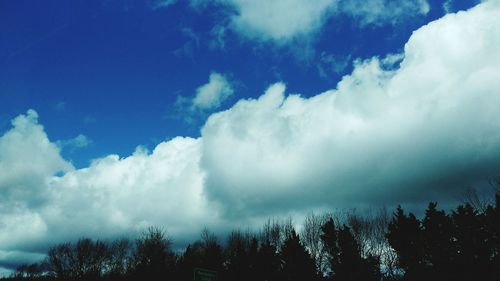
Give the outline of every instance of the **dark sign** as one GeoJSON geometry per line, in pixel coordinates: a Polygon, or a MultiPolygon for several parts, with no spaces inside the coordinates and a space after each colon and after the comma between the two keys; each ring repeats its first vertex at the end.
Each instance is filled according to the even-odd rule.
{"type": "Polygon", "coordinates": [[[194,271],[194,281],[215,281],[216,279],[216,272],[214,271],[204,269],[200,268],[196,268],[194,271]]]}

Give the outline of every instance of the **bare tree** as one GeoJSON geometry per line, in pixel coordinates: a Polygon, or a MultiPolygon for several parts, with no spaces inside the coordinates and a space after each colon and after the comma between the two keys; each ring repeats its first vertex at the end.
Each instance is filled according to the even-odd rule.
{"type": "Polygon", "coordinates": [[[383,207],[377,210],[367,209],[362,216],[354,209],[346,213],[345,217],[347,225],[350,227],[354,237],[360,247],[361,255],[366,258],[370,256],[379,258],[381,263],[383,274],[388,277],[395,277],[399,272],[399,268],[396,267],[397,257],[396,252],[390,246],[386,238],[390,217],[386,207],[383,207]]]}
{"type": "Polygon", "coordinates": [[[498,182],[496,181],[489,181],[492,188],[489,192],[480,192],[477,188],[471,187],[467,188],[462,194],[460,199],[461,199],[462,204],[469,204],[475,209],[483,213],[484,213],[489,205],[494,205],[494,194],[500,186],[497,186],[498,182]]]}
{"type": "Polygon", "coordinates": [[[130,241],[126,238],[122,238],[114,241],[109,245],[110,251],[110,256],[108,266],[108,273],[113,276],[118,276],[125,275],[127,271],[131,265],[132,259],[132,245],[130,241]]]}
{"type": "Polygon", "coordinates": [[[149,227],[136,242],[135,249],[133,255],[133,263],[134,275],[139,276],[142,278],[150,280],[155,280],[159,279],[173,269],[175,262],[175,255],[171,249],[172,240],[169,238],[164,230],[158,227],[149,227]]]}
{"type": "Polygon", "coordinates": [[[268,219],[264,225],[260,233],[260,238],[262,243],[268,243],[272,245],[279,251],[283,245],[284,241],[291,236],[294,231],[293,220],[289,216],[286,220],[268,219]]]}
{"type": "Polygon", "coordinates": [[[302,242],[314,260],[317,268],[319,272],[325,273],[327,269],[327,253],[322,241],[321,238],[322,231],[321,228],[326,221],[329,217],[329,214],[317,215],[312,212],[306,216],[301,234],[301,238],[302,242]]]}
{"type": "Polygon", "coordinates": [[[60,244],[50,248],[47,255],[47,262],[49,269],[50,274],[60,279],[67,279],[72,277],[73,255],[72,248],[70,243],[63,243],[65,244],[60,244]]]}

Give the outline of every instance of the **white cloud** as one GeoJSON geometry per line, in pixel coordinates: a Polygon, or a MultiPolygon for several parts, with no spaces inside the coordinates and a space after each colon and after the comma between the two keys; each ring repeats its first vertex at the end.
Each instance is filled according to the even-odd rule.
{"type": "Polygon", "coordinates": [[[165,225],[175,239],[192,239],[204,224],[216,229],[290,212],[299,213],[303,210],[384,202],[389,203],[445,199],[474,182],[498,175],[500,167],[500,125],[497,121],[500,90],[500,3],[491,1],[466,12],[449,15],[414,32],[405,47],[403,60],[399,68],[387,68],[385,64],[396,61],[392,55],[387,61],[376,58],[357,62],[353,73],[343,78],[337,88],[309,98],[285,94],[284,83],[273,84],[259,99],[242,100],[229,109],[211,116],[203,129],[201,138],[176,138],[160,143],[151,153],[139,148],[133,155],[123,158],[111,155],[95,160],[89,167],[76,170],[62,158],[56,145],[49,140],[33,110],[12,120],[12,128],[0,137],[0,255],[13,252],[28,253],[48,243],[59,242],[84,236],[107,237],[134,231],[149,225],[165,225]],[[65,171],[64,176],[53,176],[59,171],[65,171]]]}
{"type": "MultiPolygon", "coordinates": [[[[203,192],[204,173],[199,167],[201,139],[195,139],[178,137],[161,143],[150,153],[140,148],[131,156],[124,158],[112,155],[95,160],[89,167],[76,170],[68,168],[68,163],[62,162],[67,172],[62,176],[53,176],[57,169],[33,170],[22,173],[11,173],[10,183],[4,179],[9,175],[1,170],[2,188],[18,188],[23,184],[30,193],[15,197],[11,196],[6,199],[6,192],[2,192],[3,198],[0,205],[0,250],[6,251],[39,248],[47,244],[74,239],[82,236],[101,237],[111,237],[139,231],[150,225],[167,225],[169,234],[182,238],[187,237],[200,230],[203,225],[217,225],[217,208],[206,201],[203,192]],[[37,177],[24,185],[25,178],[37,177]],[[31,202],[44,199],[36,205],[31,202]]],[[[17,124],[19,120],[29,122],[25,126],[37,128],[26,133],[25,138],[43,140],[46,136],[36,119],[22,115],[14,120],[17,124]]],[[[2,137],[2,143],[23,128],[16,126],[2,137]]],[[[14,166],[17,170],[28,169],[29,159],[23,159],[23,165],[14,166]]],[[[9,143],[4,150],[16,150],[17,143],[9,143]]],[[[42,152],[33,150],[45,148],[41,146],[30,151],[34,157],[42,152]]],[[[7,161],[2,152],[2,163],[7,161]]],[[[29,116],[35,115],[34,111],[29,111],[29,116]]],[[[50,144],[56,151],[56,145],[50,144]]],[[[50,165],[49,158],[45,164],[50,165]]]]}
{"type": "Polygon", "coordinates": [[[229,81],[222,75],[216,72],[212,72],[207,83],[197,88],[195,97],[192,100],[191,109],[196,110],[206,110],[215,109],[219,107],[226,99],[232,95],[234,91],[229,81]]]}
{"type": "MultiPolygon", "coordinates": [[[[197,139],[179,137],[159,144],[151,153],[139,148],[134,154],[126,158],[120,158],[115,154],[96,160],[87,168],[70,172],[61,177],[53,178],[51,184],[54,188],[53,196],[58,202],[43,213],[49,225],[56,225],[62,222],[69,228],[76,232],[83,232],[91,236],[111,235],[126,232],[132,229],[139,230],[150,225],[167,225],[169,233],[181,237],[186,234],[186,229],[198,229],[204,223],[210,224],[217,212],[205,213],[209,206],[203,195],[203,184],[204,174],[200,169],[198,163],[200,155],[199,149],[201,140],[197,139]]],[[[62,238],[67,233],[57,233],[62,238]]]]}
{"type": "Polygon", "coordinates": [[[22,201],[29,198],[32,204],[38,204],[40,200],[45,197],[45,188],[47,176],[53,175],[60,171],[68,171],[73,169],[72,165],[64,160],[59,153],[59,148],[49,140],[42,126],[38,124],[38,116],[35,111],[29,110],[26,115],[21,115],[12,120],[12,124],[13,128],[0,137],[0,202],[2,202],[0,208],[8,206],[8,203],[22,201]]]}
{"type": "Polygon", "coordinates": [[[387,202],[453,197],[461,188],[500,173],[500,123],[495,122],[500,102],[500,82],[496,77],[500,70],[500,10],[497,4],[488,2],[466,13],[447,16],[416,31],[405,46],[405,57],[399,69],[387,71],[378,58],[357,63],[352,74],[344,77],[337,88],[308,99],[295,95],[285,96],[283,83],[272,85],[260,99],[241,101],[228,110],[211,116],[201,132],[204,141],[202,163],[207,175],[207,190],[212,199],[222,201],[231,214],[246,215],[258,212],[268,213],[269,209],[308,208],[313,205],[354,203],[387,202]]]}
{"type": "Polygon", "coordinates": [[[254,1],[236,0],[226,0],[225,3],[233,6],[236,10],[236,14],[231,17],[231,27],[242,35],[253,39],[274,40],[278,41],[291,39],[296,36],[308,34],[317,30],[321,27],[325,18],[325,14],[335,6],[335,0],[319,0],[315,1],[299,0],[277,0],[273,1],[261,0],[254,1]]]}

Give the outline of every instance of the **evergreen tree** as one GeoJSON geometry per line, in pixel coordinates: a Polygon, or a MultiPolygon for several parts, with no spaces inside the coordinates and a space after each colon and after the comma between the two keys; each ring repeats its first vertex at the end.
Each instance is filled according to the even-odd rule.
{"type": "Polygon", "coordinates": [[[329,255],[331,273],[329,277],[330,280],[340,281],[371,280],[380,280],[381,276],[380,272],[379,259],[373,256],[362,257],[359,243],[355,239],[349,227],[345,226],[337,230],[331,217],[322,227],[322,233],[321,237],[329,255]]]}
{"type": "Polygon", "coordinates": [[[456,270],[458,280],[476,280],[480,275],[482,280],[493,280],[489,274],[493,269],[490,265],[490,259],[493,255],[492,250],[488,244],[488,232],[485,226],[485,215],[479,213],[469,204],[459,206],[452,214],[452,217],[455,228],[455,235],[456,254],[454,257],[454,266],[456,270]]]}
{"type": "MultiPolygon", "coordinates": [[[[486,210],[485,215],[486,229],[488,233],[488,239],[487,244],[489,249],[491,249],[491,268],[492,266],[491,275],[494,276],[500,276],[500,193],[497,193],[495,197],[495,206],[489,206],[486,210]]],[[[500,187],[500,183],[498,186],[500,187]]]]}
{"type": "Polygon", "coordinates": [[[279,280],[280,276],[281,268],[281,261],[277,253],[276,247],[268,241],[264,241],[261,245],[259,249],[257,254],[257,258],[255,266],[256,275],[256,280],[261,281],[275,281],[279,280]]]}
{"type": "Polygon", "coordinates": [[[202,239],[201,243],[202,249],[202,267],[214,271],[218,273],[218,279],[223,279],[224,267],[223,268],[224,261],[224,252],[222,246],[218,242],[216,236],[207,229],[202,230],[202,239]]]}
{"type": "Polygon", "coordinates": [[[387,238],[390,245],[397,253],[398,257],[398,265],[404,272],[405,280],[422,280],[426,270],[424,260],[425,247],[424,246],[420,221],[411,213],[406,215],[400,205],[398,206],[395,215],[389,224],[387,238]]]}
{"type": "Polygon", "coordinates": [[[453,226],[451,218],[442,210],[440,211],[437,210],[437,203],[430,202],[429,204],[422,222],[422,237],[424,241],[424,250],[425,254],[424,258],[428,267],[428,276],[441,280],[448,278],[454,273],[454,267],[451,260],[456,250],[453,244],[453,226]]]}
{"type": "Polygon", "coordinates": [[[179,280],[184,281],[190,281],[193,279],[194,269],[202,266],[202,262],[203,256],[201,244],[199,241],[195,243],[187,246],[183,254],[179,257],[176,268],[177,268],[176,276],[177,276],[179,280]]]}
{"type": "Polygon", "coordinates": [[[256,275],[255,268],[257,260],[258,244],[257,240],[249,234],[244,234],[239,231],[233,231],[228,238],[227,249],[227,268],[228,280],[239,280],[243,281],[248,280],[256,280],[256,275]]]}
{"type": "Polygon", "coordinates": [[[282,280],[287,281],[296,281],[308,280],[313,281],[319,279],[316,269],[314,260],[312,259],[307,251],[300,241],[299,237],[293,229],[284,243],[280,254],[282,263],[282,280]]]}
{"type": "Polygon", "coordinates": [[[338,245],[338,234],[336,229],[335,224],[332,218],[329,218],[321,228],[322,233],[320,237],[328,254],[329,267],[330,267],[329,279],[333,279],[332,275],[336,273],[335,272],[337,265],[340,264],[340,257],[339,255],[340,251],[338,245]]]}

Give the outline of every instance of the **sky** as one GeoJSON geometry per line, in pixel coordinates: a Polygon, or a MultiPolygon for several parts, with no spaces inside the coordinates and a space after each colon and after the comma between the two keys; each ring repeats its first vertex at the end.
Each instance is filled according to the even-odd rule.
{"type": "Polygon", "coordinates": [[[179,245],[197,238],[204,225],[219,233],[238,227],[259,227],[266,218],[301,217],[307,212],[401,204],[420,206],[430,201],[451,202],[470,186],[479,186],[500,175],[500,124],[498,120],[500,97],[500,1],[430,0],[252,0],[114,0],[36,1],[8,0],[0,2],[0,271],[7,272],[20,263],[39,260],[50,245],[84,236],[105,239],[132,234],[152,225],[163,226],[179,245]]]}

